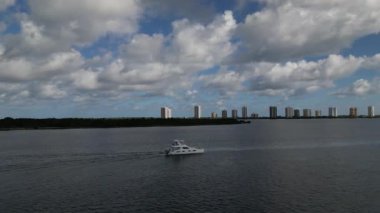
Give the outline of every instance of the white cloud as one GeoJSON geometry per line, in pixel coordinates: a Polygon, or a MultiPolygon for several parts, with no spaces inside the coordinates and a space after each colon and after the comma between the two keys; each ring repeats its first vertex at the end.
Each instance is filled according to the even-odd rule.
{"type": "Polygon", "coordinates": [[[73,84],[76,88],[86,90],[93,90],[98,89],[100,88],[100,84],[98,80],[98,76],[96,72],[91,70],[86,70],[82,69],[82,70],[75,72],[71,74],[71,79],[73,82],[73,84]]]}
{"type": "Polygon", "coordinates": [[[272,96],[290,96],[299,95],[316,91],[323,88],[329,88],[334,86],[334,80],[340,79],[348,76],[360,69],[364,62],[371,59],[349,56],[345,58],[339,55],[330,55],[328,58],[317,61],[308,61],[302,60],[294,62],[279,63],[261,62],[232,67],[240,71],[222,71],[212,75],[202,76],[198,79],[208,88],[218,89],[222,94],[245,90],[253,92],[259,95],[272,96]]]}
{"type": "Polygon", "coordinates": [[[4,58],[0,58],[0,82],[8,82],[6,81],[20,82],[28,80],[36,80],[45,79],[53,76],[60,75],[71,72],[76,71],[84,63],[82,58],[79,52],[72,50],[73,51],[65,52],[55,53],[45,58],[36,59],[32,58],[10,58],[12,59],[4,58]]]}
{"type": "Polygon", "coordinates": [[[323,77],[329,79],[338,79],[347,76],[351,75],[351,74],[359,69],[364,61],[367,60],[366,58],[350,56],[345,58],[340,55],[331,55],[326,59],[328,60],[323,61],[322,68],[323,70],[323,77]]]}
{"type": "Polygon", "coordinates": [[[73,82],[74,86],[80,89],[95,90],[101,89],[104,90],[124,92],[141,92],[145,94],[176,96],[176,93],[180,91],[185,93],[191,89],[194,79],[194,74],[204,69],[210,68],[223,60],[234,51],[234,46],[230,41],[233,32],[236,27],[236,23],[231,12],[226,12],[225,14],[218,16],[211,22],[205,25],[198,23],[192,23],[188,20],[184,19],[173,23],[173,33],[167,36],[160,34],[146,35],[148,34],[136,34],[126,43],[120,46],[120,57],[103,66],[96,67],[96,69],[81,71],[72,75],[73,82]],[[80,80],[84,78],[88,80],[80,80]]]}
{"type": "MultiPolygon", "coordinates": [[[[79,1],[71,0],[31,0],[26,3],[30,6],[30,13],[20,13],[14,16],[20,23],[20,34],[6,34],[1,36],[0,55],[0,82],[5,83],[11,82],[23,84],[24,88],[15,88],[11,91],[6,91],[6,95],[21,90],[31,91],[29,94],[36,98],[60,98],[65,96],[68,91],[73,92],[69,86],[73,85],[79,89],[88,90],[97,89],[102,86],[98,79],[97,68],[104,69],[104,62],[111,61],[108,56],[101,57],[97,56],[90,60],[85,60],[79,51],[72,50],[73,46],[86,44],[90,45],[99,38],[108,34],[129,36],[138,30],[138,21],[143,11],[138,0],[101,0],[96,2],[88,0],[79,1]]],[[[5,1],[0,1],[0,9],[5,7],[5,1]]]]}
{"type": "Polygon", "coordinates": [[[145,84],[149,85],[160,81],[169,78],[179,72],[181,72],[177,66],[172,66],[160,63],[135,64],[130,65],[125,63],[122,59],[118,59],[109,65],[104,71],[99,73],[101,80],[122,84],[128,84],[132,85],[145,84]]]}
{"type": "Polygon", "coordinates": [[[79,1],[73,0],[32,0],[27,2],[30,7],[30,13],[21,13],[16,16],[20,23],[21,32],[18,34],[8,34],[3,38],[6,49],[5,53],[7,57],[22,57],[26,56],[41,57],[57,52],[67,51],[74,47],[82,45],[91,45],[101,37],[109,34],[112,35],[129,36],[138,30],[138,22],[141,16],[142,8],[137,0],[100,0],[95,2],[90,0],[83,0],[79,1]]]}
{"type": "Polygon", "coordinates": [[[0,22],[0,33],[4,32],[6,30],[7,26],[7,24],[1,21],[0,22]]]}
{"type": "Polygon", "coordinates": [[[20,104],[25,103],[31,103],[35,100],[42,99],[60,99],[66,97],[71,88],[68,83],[67,76],[77,71],[85,63],[79,52],[72,50],[67,52],[60,52],[54,53],[44,58],[36,57],[38,58],[28,57],[9,58],[0,56],[0,85],[2,85],[6,88],[0,88],[0,100],[9,103],[16,103],[20,104]]]}
{"type": "Polygon", "coordinates": [[[152,63],[159,61],[163,61],[166,56],[165,47],[165,37],[160,34],[155,34],[151,36],[144,34],[138,34],[133,36],[130,42],[121,46],[121,52],[127,60],[131,63],[152,63]]]}
{"type": "Polygon", "coordinates": [[[216,104],[220,111],[221,110],[226,108],[224,100],[218,100],[216,103],[216,104]]]}
{"type": "Polygon", "coordinates": [[[191,98],[195,98],[198,94],[198,91],[196,90],[187,90],[186,93],[187,96],[191,98]]]}
{"type": "Polygon", "coordinates": [[[243,61],[281,60],[285,60],[304,57],[310,55],[316,55],[334,53],[346,47],[348,47],[357,39],[366,35],[380,32],[380,20],[376,17],[380,17],[380,2],[371,0],[354,0],[350,1],[342,0],[305,1],[297,0],[261,0],[266,5],[262,10],[247,16],[244,22],[239,26],[239,34],[242,39],[242,48],[245,52],[241,56],[243,61]]]}
{"type": "Polygon", "coordinates": [[[339,97],[356,96],[364,96],[372,94],[379,93],[380,91],[380,78],[375,78],[370,81],[365,79],[359,79],[354,82],[351,86],[344,88],[342,88],[331,94],[332,95],[339,97]]]}
{"type": "Polygon", "coordinates": [[[53,1],[49,0],[32,0],[27,3],[29,3],[31,10],[30,18],[37,24],[46,28],[48,36],[53,38],[67,40],[75,44],[87,44],[108,33],[124,34],[128,34],[136,32],[138,28],[138,21],[141,15],[142,11],[138,0],[97,0],[96,2],[91,0],[57,0],[53,1]]]}
{"type": "Polygon", "coordinates": [[[10,6],[12,6],[15,2],[15,0],[0,0],[0,11],[2,11],[6,9],[10,6]]]}
{"type": "Polygon", "coordinates": [[[7,57],[11,57],[13,58],[18,57],[22,57],[30,55],[34,55],[34,56],[42,54],[46,55],[51,53],[52,51],[56,49],[56,43],[51,39],[43,35],[44,28],[36,25],[35,23],[26,19],[22,19],[20,23],[21,32],[18,34],[12,35],[14,34],[4,36],[4,44],[6,49],[5,54],[7,57]]]}
{"type": "Polygon", "coordinates": [[[29,96],[29,92],[30,91],[26,90],[25,85],[18,83],[1,83],[0,86],[0,101],[4,103],[8,103],[12,100],[16,100],[20,97],[24,97],[29,96]]]}
{"type": "Polygon", "coordinates": [[[371,57],[367,58],[366,59],[363,64],[363,68],[366,69],[371,70],[375,70],[380,71],[380,54],[377,54],[371,57]]]}
{"type": "Polygon", "coordinates": [[[205,63],[210,65],[222,62],[226,57],[230,55],[235,51],[236,46],[230,41],[237,26],[236,22],[231,11],[227,11],[221,16],[217,16],[213,22],[205,26],[200,24],[192,24],[186,19],[173,22],[173,46],[176,50],[179,62],[185,63],[205,63]]]}
{"type": "Polygon", "coordinates": [[[328,88],[334,86],[334,80],[340,79],[348,76],[359,69],[361,64],[364,59],[351,56],[345,58],[339,55],[330,55],[329,57],[315,62],[302,60],[297,62],[289,62],[281,64],[277,63],[263,63],[265,62],[250,65],[252,70],[246,68],[246,74],[250,80],[251,88],[253,91],[257,91],[261,94],[288,96],[291,95],[297,95],[305,93],[313,92],[322,88],[328,88]]]}
{"type": "Polygon", "coordinates": [[[149,17],[157,18],[158,17],[170,17],[174,16],[182,18],[182,17],[186,17],[192,20],[195,20],[205,22],[212,20],[216,12],[214,6],[209,4],[204,4],[203,0],[180,1],[176,0],[162,0],[158,1],[146,0],[141,1],[146,8],[146,12],[149,17]]]}
{"type": "Polygon", "coordinates": [[[220,91],[223,95],[229,95],[234,93],[235,92],[243,89],[242,84],[246,80],[240,73],[233,71],[224,71],[214,75],[200,76],[199,79],[203,84],[206,88],[216,89],[220,91]]]}
{"type": "Polygon", "coordinates": [[[355,81],[352,88],[353,94],[358,95],[363,95],[369,92],[371,88],[371,84],[367,81],[363,79],[358,79],[360,80],[355,81]]]}
{"type": "MultiPolygon", "coordinates": [[[[139,22],[148,12],[143,7],[174,2],[170,0],[158,3],[135,0],[80,0],[29,0],[30,13],[17,15],[20,25],[20,33],[16,34],[6,33],[0,36],[0,83],[8,85],[9,89],[0,88],[0,100],[10,100],[10,97],[24,97],[48,99],[58,99],[70,97],[79,102],[104,98],[125,97],[132,95],[143,97],[162,95],[186,98],[198,97],[202,95],[198,87],[200,82],[202,89],[216,89],[222,96],[231,95],[238,91],[271,96],[290,96],[313,92],[326,88],[334,87],[335,81],[346,77],[361,69],[375,70],[380,68],[380,55],[369,57],[358,57],[330,54],[350,45],[354,40],[368,34],[379,32],[380,26],[380,4],[375,1],[352,1],[334,0],[330,1],[272,0],[261,0],[264,9],[247,16],[243,23],[238,24],[230,10],[218,15],[211,20],[200,18],[203,22],[195,22],[196,18],[183,18],[172,22],[172,32],[145,34],[139,31],[139,22]],[[94,42],[105,35],[119,36],[116,42],[125,42],[117,47],[117,51],[105,48],[104,52],[89,59],[85,59],[78,50],[78,46],[99,44],[94,42]],[[325,59],[312,61],[302,60],[306,55],[329,54],[325,59]],[[231,58],[242,50],[243,63],[231,64],[231,58]]],[[[350,90],[344,92],[359,95],[368,93],[373,90],[372,82],[358,81],[350,90]]],[[[12,1],[0,1],[0,8],[6,8],[5,4],[12,5],[12,1]]],[[[163,5],[160,11],[176,7],[176,5],[163,5]]],[[[240,0],[240,6],[252,0],[240,0]]],[[[185,3],[193,6],[196,3],[185,3]]]]}
{"type": "Polygon", "coordinates": [[[55,99],[60,99],[66,97],[67,94],[66,91],[60,89],[54,84],[47,84],[45,85],[40,85],[38,88],[38,95],[42,97],[42,98],[55,99]]]}

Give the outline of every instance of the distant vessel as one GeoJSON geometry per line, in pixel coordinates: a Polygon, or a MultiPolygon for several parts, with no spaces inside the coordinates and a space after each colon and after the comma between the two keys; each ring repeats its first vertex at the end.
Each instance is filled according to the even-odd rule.
{"type": "Polygon", "coordinates": [[[193,154],[197,154],[204,153],[204,149],[197,148],[193,147],[190,147],[185,144],[183,140],[179,140],[178,139],[174,140],[170,148],[165,151],[166,155],[180,155],[193,154]]]}

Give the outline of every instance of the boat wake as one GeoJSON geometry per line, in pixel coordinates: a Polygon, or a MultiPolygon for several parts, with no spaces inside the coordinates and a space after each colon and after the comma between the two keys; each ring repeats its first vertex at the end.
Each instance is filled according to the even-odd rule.
{"type": "Polygon", "coordinates": [[[209,152],[239,152],[244,151],[265,150],[286,150],[307,149],[329,148],[340,147],[365,146],[378,145],[380,145],[380,141],[361,141],[359,142],[337,142],[321,144],[322,143],[316,144],[308,144],[278,145],[258,146],[236,147],[217,147],[207,148],[208,153],[209,152]]]}
{"type": "Polygon", "coordinates": [[[59,155],[60,154],[48,155],[22,155],[0,156],[0,173],[5,172],[17,171],[24,170],[31,170],[51,168],[56,167],[75,166],[92,165],[90,164],[111,163],[127,161],[134,161],[143,160],[162,157],[165,153],[161,151],[153,151],[149,152],[136,152],[114,153],[78,153],[66,155],[65,154],[59,155]]]}

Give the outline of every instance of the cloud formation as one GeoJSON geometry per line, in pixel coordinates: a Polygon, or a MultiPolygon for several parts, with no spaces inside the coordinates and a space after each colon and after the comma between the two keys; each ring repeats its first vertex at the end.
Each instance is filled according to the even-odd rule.
{"type": "Polygon", "coordinates": [[[163,18],[168,18],[172,16],[176,17],[180,19],[185,18],[193,20],[202,22],[206,22],[210,21],[215,17],[213,17],[216,13],[214,5],[210,5],[204,4],[204,1],[200,0],[185,1],[169,0],[152,1],[150,0],[143,0],[141,1],[145,8],[147,16],[153,19],[158,17],[163,18]]]}
{"type": "MultiPolygon", "coordinates": [[[[278,96],[285,97],[302,95],[320,90],[321,89],[331,88],[335,86],[335,81],[350,76],[354,73],[362,69],[378,67],[380,66],[379,54],[372,57],[357,57],[351,56],[345,57],[338,55],[329,55],[326,59],[322,59],[317,61],[307,61],[303,60],[292,62],[281,63],[265,62],[250,63],[239,66],[233,66],[233,70],[227,70],[210,75],[200,76],[199,79],[203,84],[205,88],[216,90],[222,94],[232,93],[240,91],[250,92],[258,95],[269,96],[278,96]]],[[[359,92],[362,90],[356,89],[354,94],[368,94],[365,92],[359,92]]],[[[357,88],[364,88],[358,86],[357,88]]],[[[364,86],[362,83],[360,86],[364,86]]]]}
{"type": "Polygon", "coordinates": [[[26,58],[21,57],[8,59],[8,58],[0,58],[0,78],[2,82],[22,82],[32,80],[40,80],[46,78],[57,77],[55,76],[75,71],[84,63],[82,58],[79,52],[74,50],[67,52],[61,52],[50,55],[46,58],[40,58],[37,60],[33,60],[26,58]]]}
{"type": "Polygon", "coordinates": [[[365,96],[367,95],[379,93],[380,89],[380,78],[376,78],[371,80],[361,79],[356,80],[351,86],[344,88],[342,88],[331,94],[333,95],[342,98],[349,96],[365,96]]]}
{"type": "Polygon", "coordinates": [[[0,0],[0,11],[2,11],[6,9],[10,6],[12,6],[15,2],[15,0],[0,0]]]}
{"type": "Polygon", "coordinates": [[[73,0],[33,0],[29,2],[29,4],[31,10],[30,19],[46,30],[46,33],[49,37],[62,39],[71,43],[72,44],[87,44],[108,33],[125,34],[135,33],[138,29],[138,21],[141,15],[142,11],[139,1],[135,0],[128,0],[124,1],[116,0],[101,0],[94,2],[91,0],[83,0],[79,1],[73,0]]]}
{"type": "Polygon", "coordinates": [[[359,0],[349,1],[341,0],[319,1],[285,0],[261,0],[265,5],[264,9],[247,16],[239,28],[239,35],[243,41],[243,47],[244,52],[240,54],[241,60],[246,61],[282,61],[292,59],[298,59],[307,56],[320,55],[336,53],[343,48],[347,48],[357,39],[363,36],[380,32],[380,20],[376,17],[380,17],[380,2],[371,0],[359,0]]]}
{"type": "Polygon", "coordinates": [[[95,3],[91,0],[30,0],[23,6],[28,9],[23,10],[18,7],[9,9],[12,5],[23,4],[12,0],[0,0],[0,12],[10,14],[5,21],[0,19],[0,103],[13,103],[34,100],[72,101],[77,102],[131,98],[171,97],[187,101],[200,102],[199,97],[210,92],[216,92],[214,96],[233,97],[239,92],[257,96],[284,97],[299,96],[321,90],[336,88],[334,95],[343,96],[355,95],[362,96],[373,93],[378,88],[375,80],[355,79],[352,86],[340,89],[336,82],[363,70],[372,71],[380,70],[380,54],[372,56],[361,56],[341,55],[340,51],[351,46],[357,39],[380,32],[380,3],[372,0],[355,1],[334,0],[326,1],[278,0],[238,0],[229,11],[217,11],[217,1],[188,1],[185,8],[173,0],[165,0],[160,2],[140,0],[100,0],[95,3]],[[252,2],[257,3],[261,6],[241,19],[233,13],[252,2]],[[157,18],[171,28],[166,32],[154,32],[142,28],[155,24],[157,18]],[[315,60],[311,56],[318,56],[315,60]]]}
{"type": "Polygon", "coordinates": [[[137,34],[132,37],[130,41],[120,46],[120,58],[112,61],[107,65],[91,69],[83,69],[71,75],[74,81],[74,85],[79,89],[96,90],[116,90],[132,92],[135,91],[140,92],[169,95],[176,91],[181,90],[185,91],[191,88],[192,84],[191,79],[193,74],[218,64],[231,54],[235,49],[229,38],[236,27],[236,23],[231,12],[227,12],[223,15],[217,17],[211,23],[204,25],[197,23],[192,23],[186,19],[180,20],[173,23],[173,33],[167,36],[160,34],[149,35],[143,34],[137,34]]]}

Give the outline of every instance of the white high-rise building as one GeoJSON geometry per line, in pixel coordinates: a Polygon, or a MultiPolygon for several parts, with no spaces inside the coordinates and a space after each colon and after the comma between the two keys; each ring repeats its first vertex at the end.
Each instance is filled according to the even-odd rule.
{"type": "Polygon", "coordinates": [[[310,118],[312,115],[312,110],[310,109],[303,109],[303,117],[306,118],[310,118]]]}
{"type": "Polygon", "coordinates": [[[288,118],[293,118],[294,116],[294,109],[291,107],[286,107],[285,110],[285,117],[288,118]]]}
{"type": "Polygon", "coordinates": [[[211,118],[214,119],[216,119],[218,117],[217,113],[213,112],[211,114],[211,118]]]}
{"type": "Polygon", "coordinates": [[[162,107],[161,110],[161,118],[165,119],[172,118],[172,110],[168,107],[162,107]]]}
{"type": "Polygon", "coordinates": [[[243,106],[242,109],[242,118],[244,118],[244,119],[248,118],[248,113],[247,106],[243,106]]]}
{"type": "Polygon", "coordinates": [[[257,113],[252,113],[251,116],[251,118],[258,118],[259,116],[259,114],[257,113]]]}
{"type": "Polygon", "coordinates": [[[222,118],[227,118],[228,117],[228,113],[227,110],[222,110],[222,118]]]}
{"type": "Polygon", "coordinates": [[[201,106],[200,105],[196,105],[195,107],[194,105],[194,118],[198,119],[201,118],[201,106]]]}
{"type": "Polygon", "coordinates": [[[237,117],[238,119],[238,110],[234,109],[232,111],[232,118],[236,119],[237,117]]]}
{"type": "Polygon", "coordinates": [[[317,117],[317,118],[322,116],[322,111],[320,110],[315,110],[315,117],[317,117]]]}
{"type": "Polygon", "coordinates": [[[337,108],[335,107],[329,107],[329,117],[338,117],[337,108]]]}
{"type": "Polygon", "coordinates": [[[368,106],[368,117],[372,118],[376,116],[375,115],[374,106],[368,106]]]}
{"type": "Polygon", "coordinates": [[[352,118],[356,118],[358,115],[358,111],[357,107],[350,107],[349,110],[349,116],[352,118]]]}

